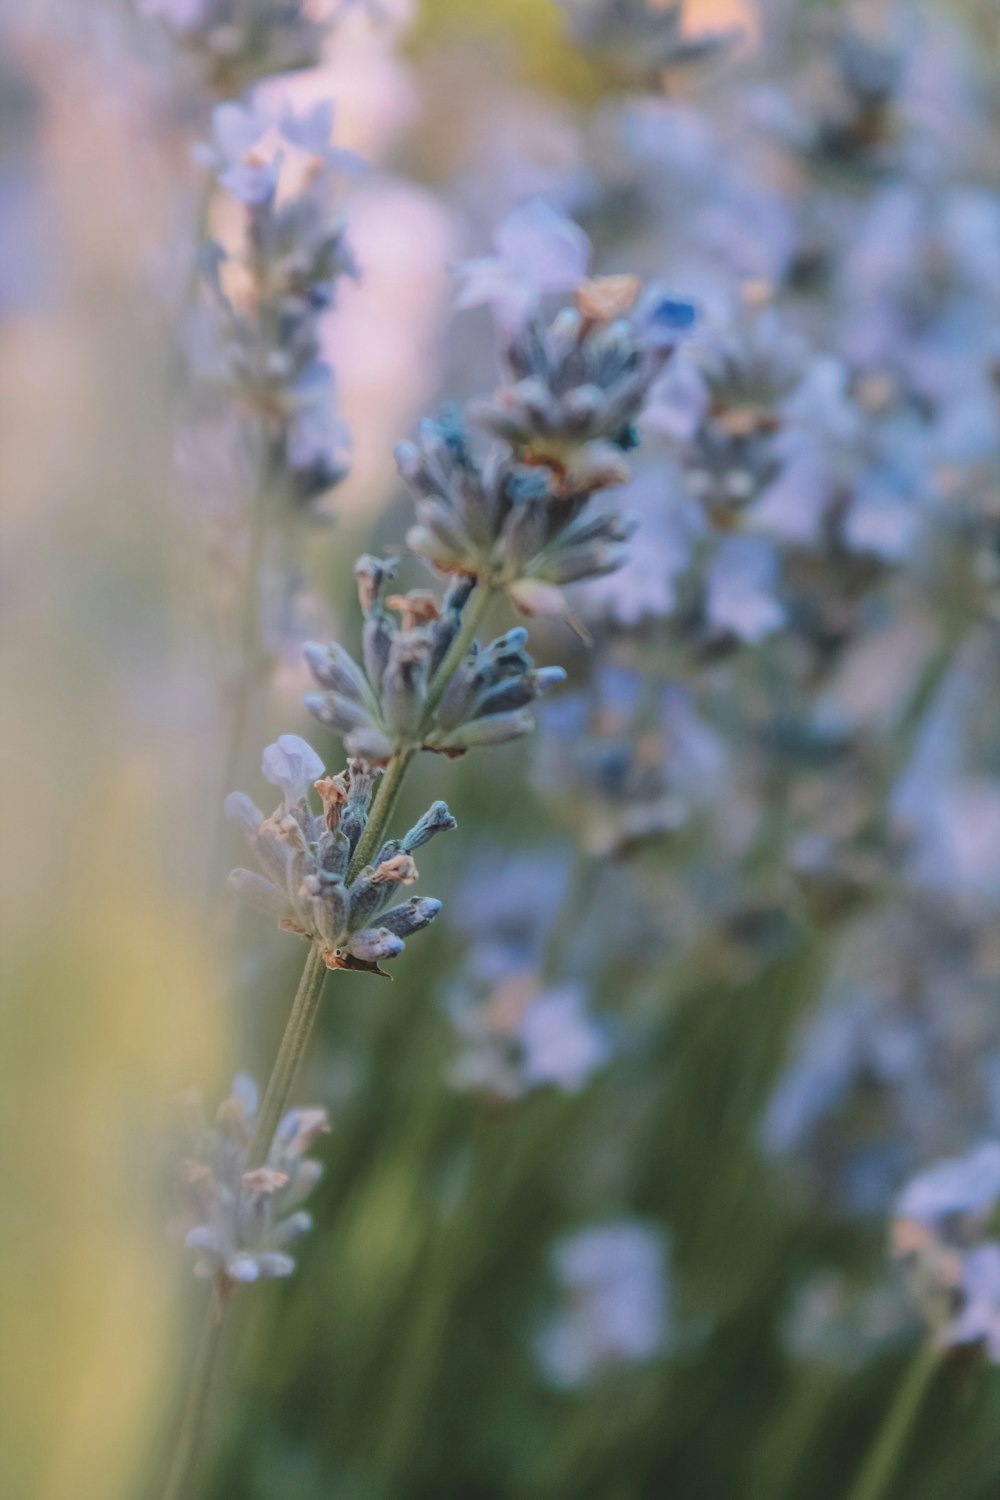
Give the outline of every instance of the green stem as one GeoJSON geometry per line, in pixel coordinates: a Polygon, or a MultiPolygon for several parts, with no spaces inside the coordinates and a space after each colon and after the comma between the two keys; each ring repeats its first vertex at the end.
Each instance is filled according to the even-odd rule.
{"type": "Polygon", "coordinates": [[[460,627],[442,662],[429,685],[425,702],[424,727],[429,724],[455,671],[469,651],[496,591],[496,586],[488,581],[479,584],[466,605],[460,627]]]}
{"type": "Polygon", "coordinates": [[[397,800],[405,775],[416,751],[410,749],[397,752],[389,761],[383,774],[364,830],[354,852],[347,875],[347,884],[350,885],[361,871],[370,864],[384,841],[386,830],[397,800]]]}
{"type": "Polygon", "coordinates": [[[214,1373],[221,1342],[224,1315],[228,1302],[228,1293],[218,1281],[214,1288],[196,1355],[187,1399],[163,1494],[161,1500],[190,1500],[193,1480],[208,1422],[214,1373]]]}
{"type": "Polygon", "coordinates": [[[847,1500],[880,1500],[887,1491],[925,1394],[938,1365],[939,1352],[933,1343],[928,1342],[921,1349],[908,1368],[856,1482],[847,1500]]]}
{"type": "Polygon", "coordinates": [[[270,1076],[258,1116],[248,1162],[251,1170],[266,1163],[276,1129],[286,1110],[292,1087],[315,1021],[328,971],[319,945],[313,942],[302,973],[276,1060],[270,1076]]]}

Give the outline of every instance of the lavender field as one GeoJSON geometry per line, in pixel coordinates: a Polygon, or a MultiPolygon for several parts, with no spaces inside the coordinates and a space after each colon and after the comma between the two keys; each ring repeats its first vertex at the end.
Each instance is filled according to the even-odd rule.
{"type": "Polygon", "coordinates": [[[8,0],[0,8],[0,600],[4,758],[0,1088],[4,1126],[0,1495],[10,1500],[990,1500],[1000,1495],[1000,3],[981,0],[8,0]]]}

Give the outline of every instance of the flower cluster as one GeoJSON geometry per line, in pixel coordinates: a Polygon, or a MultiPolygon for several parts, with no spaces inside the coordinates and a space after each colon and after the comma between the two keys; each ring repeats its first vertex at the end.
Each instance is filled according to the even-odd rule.
{"type": "Polygon", "coordinates": [[[386,840],[371,864],[353,874],[351,864],[368,818],[374,778],[366,762],[351,760],[346,771],[332,777],[323,776],[323,764],[310,746],[296,736],[285,735],[264,751],[263,774],[283,791],[282,805],[266,819],[246,794],[232,792],[225,803],[228,816],[242,824],[263,875],[241,868],[230,873],[230,886],[251,906],[278,919],[280,927],[321,946],[326,966],[384,975],[380,964],[403,952],[405,938],[432,923],[440,910],[439,900],[415,897],[393,907],[400,886],[412,886],[418,874],[412,853],[435,835],[456,826],[444,802],[436,802],[402,840],[386,840]],[[321,814],[313,813],[308,801],[309,784],[314,784],[324,807],[321,814]]]}
{"type": "Polygon", "coordinates": [[[364,618],[364,669],[336,642],[324,647],[311,642],[305,649],[306,659],[322,692],[308,696],[305,703],[317,719],[343,736],[348,752],[379,766],[397,752],[420,748],[455,756],[472,747],[507,742],[531,732],[534,723],[527,706],[566,676],[561,667],[536,668],[524,649],[528,633],[518,627],[482,647],[475,643],[443,684],[437,675],[457,634],[470,590],[469,582],[458,582],[441,605],[427,590],[385,597],[385,587],[395,575],[395,561],[363,556],[354,567],[364,618]]]}
{"type": "Polygon", "coordinates": [[[204,276],[214,307],[217,337],[224,366],[242,399],[264,424],[269,471],[285,483],[292,501],[306,506],[321,497],[347,473],[347,438],[336,412],[333,370],[322,355],[321,320],[333,302],[337,280],[357,273],[338,202],[340,179],[357,165],[351,154],[332,147],[333,109],[325,100],[299,116],[286,109],[276,113],[256,102],[219,104],[214,113],[212,143],[199,149],[197,158],[213,172],[218,187],[244,207],[243,241],[230,251],[211,241],[204,251],[204,276]]]}
{"type": "Polygon", "coordinates": [[[991,1362],[1000,1364],[1000,1245],[995,1217],[1000,1200],[1000,1142],[989,1142],[961,1158],[944,1161],[911,1180],[895,1204],[892,1239],[893,1255],[906,1272],[914,1297],[942,1347],[980,1343],[991,1362]]]}
{"type": "Polygon", "coordinates": [[[564,612],[561,586],[612,571],[621,563],[632,526],[620,513],[585,514],[595,492],[628,480],[627,453],[637,442],[634,426],[653,385],[696,320],[693,304],[653,285],[643,293],[634,276],[578,280],[586,255],[560,219],[542,205],[529,205],[513,217],[495,257],[463,267],[465,305],[488,300],[496,310],[503,383],[491,397],[468,402],[466,417],[501,443],[481,462],[462,416],[451,411],[440,421],[422,423],[417,441],[399,444],[396,463],[416,502],[417,523],[407,534],[407,546],[438,572],[504,589],[526,614],[564,612]],[[576,285],[574,300],[547,323],[536,310],[545,290],[576,285]]]}
{"type": "Polygon", "coordinates": [[[296,1267],[289,1250],[311,1226],[310,1215],[300,1207],[321,1177],[322,1164],[306,1155],[320,1135],[329,1130],[326,1111],[316,1108],[293,1109],[281,1120],[263,1166],[250,1167],[250,1155],[259,1103],[257,1087],[248,1076],[236,1077],[231,1096],[220,1106],[214,1123],[198,1128],[182,1173],[187,1246],[196,1252],[195,1274],[219,1279],[221,1286],[290,1276],[296,1267]]]}

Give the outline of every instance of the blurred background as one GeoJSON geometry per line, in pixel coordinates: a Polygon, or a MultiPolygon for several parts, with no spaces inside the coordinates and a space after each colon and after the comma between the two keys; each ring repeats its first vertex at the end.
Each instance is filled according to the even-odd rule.
{"type": "MultiPolygon", "coordinates": [[[[295,1099],[328,1107],[334,1129],[315,1147],[325,1169],[294,1278],[241,1293],[199,1493],[221,1500],[783,1499],[845,1496],[922,1336],[920,1316],[886,1250],[893,1200],[911,1175],[1000,1131],[1000,12],[994,0],[935,5],[690,0],[665,39],[667,7],[549,0],[385,0],[341,6],[306,67],[260,85],[296,107],[332,98],[335,141],[363,159],[341,200],[360,277],[344,280],[321,329],[352,457],[322,524],[302,506],[271,535],[257,606],[263,659],[233,738],[248,485],[233,403],[204,356],[198,245],[237,237],[239,204],[210,198],[193,147],[209,138],[213,103],[234,93],[189,45],[199,4],[6,0],[0,19],[0,469],[4,702],[2,1107],[6,1126],[2,1493],[14,1500],[152,1498],[175,1428],[206,1293],[169,1228],[177,1101],[193,1090],[214,1106],[238,1071],[266,1079],[302,962],[295,940],[235,908],[222,879],[241,847],[218,811],[232,785],[263,797],[259,751],[280,732],[302,733],[335,772],[341,746],[304,713],[303,638],[357,640],[353,558],[401,543],[411,514],[391,453],[422,417],[495,385],[494,337],[484,309],[455,312],[453,266],[490,252],[497,227],[517,205],[540,196],[585,227],[595,270],[661,278],[700,305],[703,333],[648,415],[628,500],[643,519],[634,564],[574,596],[592,645],[558,621],[533,622],[533,654],[570,671],[532,740],[450,763],[423,756],[404,793],[399,821],[446,796],[460,831],[422,851],[422,886],[445,910],[384,982],[334,975],[295,1099]],[[765,538],[785,581],[733,584],[731,616],[705,635],[689,579],[729,531],[765,538]],[[706,477],[752,488],[756,516],[685,533],[684,506],[706,501],[706,477]],[[726,446],[749,409],[773,446],[734,465],[726,446]]],[[[1000,1375],[971,1344],[948,1354],[888,1492],[908,1500],[986,1500],[1000,1489],[1000,1375]]]]}

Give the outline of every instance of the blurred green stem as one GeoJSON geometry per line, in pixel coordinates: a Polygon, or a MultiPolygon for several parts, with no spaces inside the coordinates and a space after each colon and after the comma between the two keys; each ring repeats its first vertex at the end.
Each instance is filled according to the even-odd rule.
{"type": "Polygon", "coordinates": [[[211,1302],[201,1336],[191,1375],[187,1399],[163,1494],[161,1500],[190,1500],[192,1481],[194,1477],[206,1428],[214,1374],[222,1336],[224,1313],[229,1301],[227,1293],[217,1281],[213,1290],[211,1302]]]}
{"type": "Polygon", "coordinates": [[[490,582],[481,582],[470,597],[464,610],[460,627],[448,651],[429,686],[426,698],[424,724],[429,723],[441,700],[444,691],[459,665],[469,650],[496,591],[496,587],[490,582]]]}
{"type": "Polygon", "coordinates": [[[390,759],[383,774],[366,826],[357,845],[348,870],[347,881],[349,885],[365,867],[370,864],[384,841],[385,832],[394,809],[404,779],[415,752],[411,750],[400,751],[390,759]]]}
{"type": "Polygon", "coordinates": [[[253,1170],[266,1162],[277,1126],[285,1112],[297,1072],[315,1022],[328,970],[319,944],[312,943],[299,983],[273,1069],[270,1076],[259,1113],[249,1156],[249,1168],[253,1170]]]}
{"type": "Polygon", "coordinates": [[[938,1366],[939,1350],[928,1340],[908,1367],[856,1482],[849,1493],[848,1500],[880,1500],[887,1492],[927,1389],[938,1366]]]}

